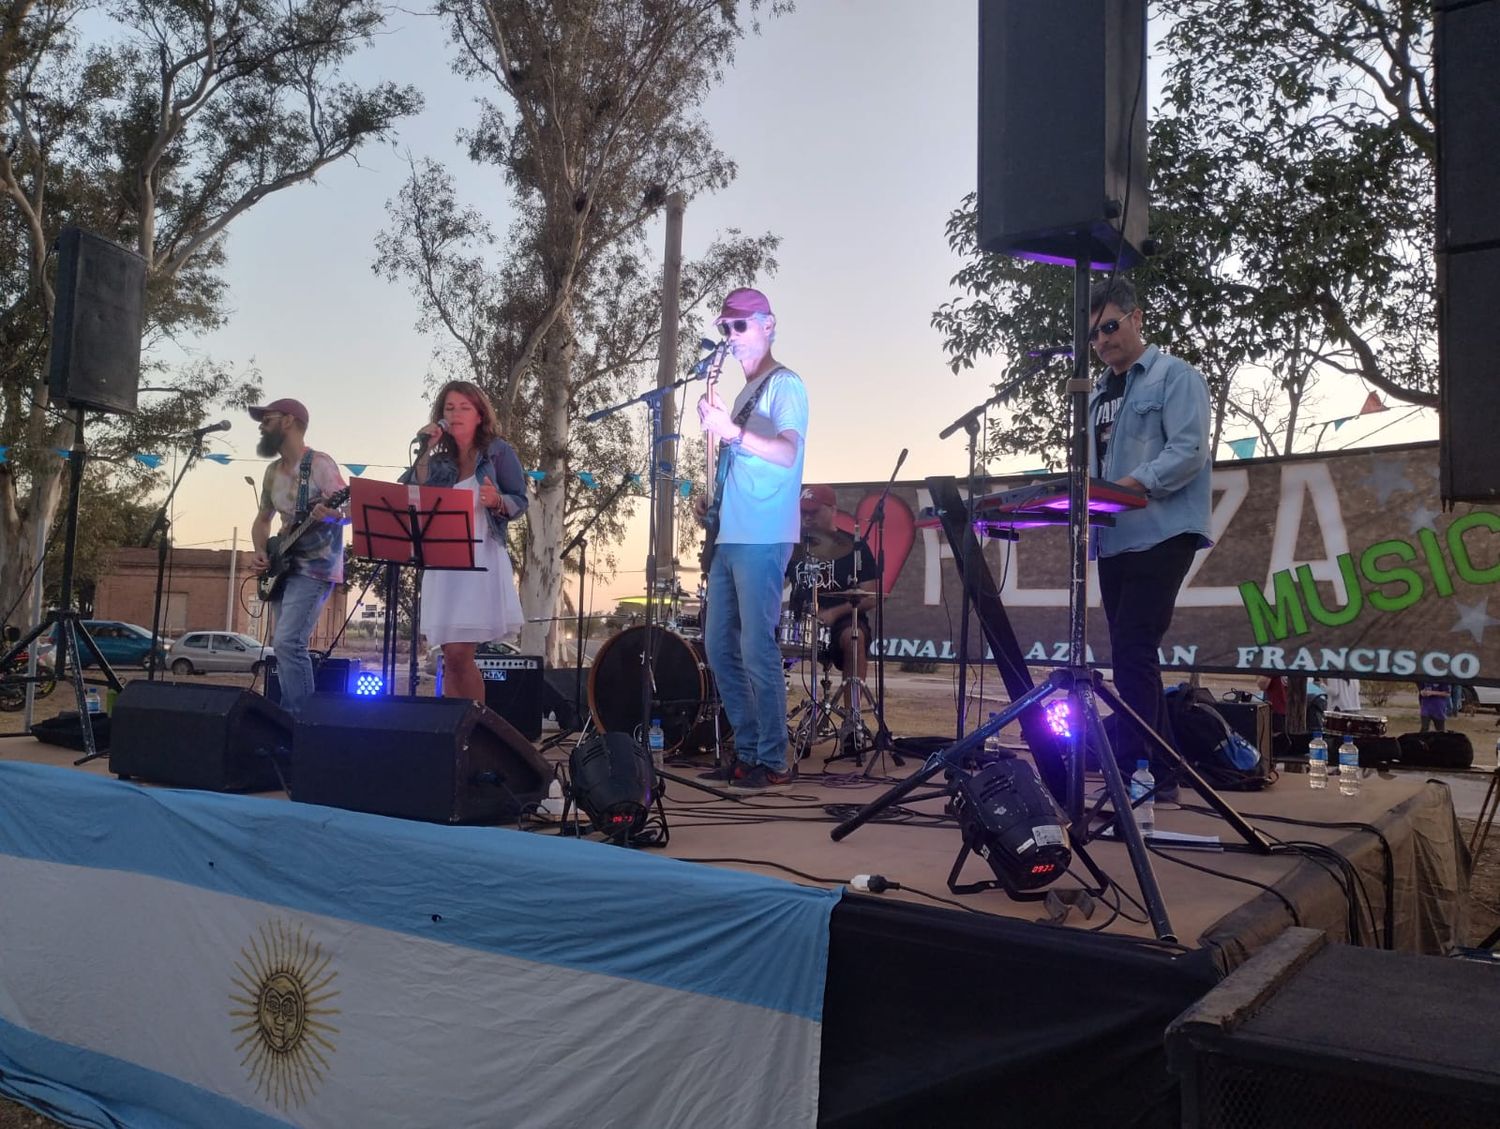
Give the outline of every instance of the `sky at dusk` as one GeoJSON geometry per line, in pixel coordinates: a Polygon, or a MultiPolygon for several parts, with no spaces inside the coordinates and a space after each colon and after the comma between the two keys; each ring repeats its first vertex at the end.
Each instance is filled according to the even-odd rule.
{"type": "MultiPolygon", "coordinates": [[[[999,358],[956,375],[949,370],[930,314],[954,294],[948,281],[960,265],[943,238],[945,221],[975,180],[977,24],[975,0],[804,0],[790,16],[762,21],[762,35],[748,37],[702,113],[740,172],[727,191],[690,203],[684,222],[684,252],[692,258],[726,227],[781,236],[776,276],[749,281],[767,291],[778,316],[777,358],[804,376],[811,406],[805,478],[833,482],[887,479],[903,446],[911,451],[902,479],[965,472],[963,433],[941,442],[937,433],[989,393],[1005,367],[999,358]]],[[[366,477],[392,479],[407,462],[409,440],[425,419],[434,343],[416,330],[417,304],[411,293],[374,275],[375,242],[406,172],[405,155],[437,158],[454,171],[462,200],[486,212],[498,232],[507,228],[507,190],[493,172],[469,166],[455,142],[455,133],[474,122],[481,93],[450,73],[444,31],[435,17],[399,10],[377,45],[354,64],[351,78],[415,83],[425,92],[426,111],[403,126],[396,145],[372,148],[308,184],[274,195],[232,225],[228,246],[231,321],[200,348],[230,372],[256,365],[267,397],[297,396],[311,409],[310,443],[345,463],[371,464],[366,477]]],[[[177,494],[175,520],[178,546],[227,547],[236,526],[244,548],[255,504],[244,475],[260,476],[253,422],[242,415],[212,447],[237,461],[196,466],[177,494]]],[[[645,538],[640,532],[619,549],[620,573],[599,597],[641,590],[645,538]]],[[[1346,426],[1324,448],[1352,443],[1406,411],[1402,409],[1346,426]]],[[[1366,395],[1355,381],[1320,408],[1321,416],[1354,414],[1366,395]]],[[[1371,442],[1436,437],[1409,420],[1371,442]]],[[[996,469],[1022,470],[1038,463],[1019,456],[996,469]]],[[[740,376],[731,362],[725,387],[737,388],[740,376]]],[[[648,236],[651,248],[663,245],[659,226],[648,236]]]]}

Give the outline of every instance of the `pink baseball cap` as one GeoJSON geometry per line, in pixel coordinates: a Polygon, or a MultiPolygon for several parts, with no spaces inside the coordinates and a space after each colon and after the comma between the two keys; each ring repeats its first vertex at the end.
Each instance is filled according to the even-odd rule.
{"type": "Polygon", "coordinates": [[[253,420],[258,422],[268,413],[279,413],[299,420],[305,428],[308,424],[309,418],[308,410],[300,401],[290,398],[282,398],[262,406],[253,406],[248,409],[249,414],[253,420]]]}
{"type": "Polygon", "coordinates": [[[767,297],[758,290],[750,288],[740,288],[732,291],[724,298],[720,318],[734,317],[743,318],[755,314],[772,315],[772,310],[767,297]]]}
{"type": "Polygon", "coordinates": [[[804,485],[800,497],[800,508],[805,510],[817,508],[824,505],[833,506],[837,505],[836,493],[832,487],[825,484],[804,485]]]}

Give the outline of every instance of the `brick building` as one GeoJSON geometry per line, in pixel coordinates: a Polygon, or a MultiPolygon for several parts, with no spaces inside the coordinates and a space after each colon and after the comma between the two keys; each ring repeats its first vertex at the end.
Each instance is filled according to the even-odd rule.
{"type": "MultiPolygon", "coordinates": [[[[190,630],[233,630],[264,639],[268,638],[266,621],[249,566],[251,551],[176,549],[168,553],[162,596],[162,631],[170,639],[190,630]]],[[[116,551],[110,570],[96,583],[94,618],[123,620],[149,628],[154,608],[158,562],[156,549],[122,548],[116,551]]],[[[312,648],[327,648],[343,624],[347,613],[348,589],[338,585],[327,602],[311,640],[312,648]]]]}

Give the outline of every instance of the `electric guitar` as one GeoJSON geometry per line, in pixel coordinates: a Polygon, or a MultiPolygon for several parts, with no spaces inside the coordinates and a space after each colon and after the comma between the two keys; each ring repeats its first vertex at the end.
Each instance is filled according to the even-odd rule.
{"type": "MultiPolygon", "coordinates": [[[[292,550],[296,542],[313,526],[321,523],[309,514],[302,522],[285,534],[271,536],[267,542],[266,553],[269,563],[267,569],[257,580],[257,595],[263,603],[272,601],[279,595],[287,576],[291,574],[294,557],[292,550]]],[[[345,487],[321,502],[327,507],[336,508],[344,503],[350,495],[350,489],[345,487]]]]}
{"type": "MultiPolygon", "coordinates": [[[[702,520],[705,528],[705,538],[700,554],[700,575],[706,579],[716,551],[716,544],[720,523],[720,513],[728,472],[733,456],[733,448],[720,442],[717,437],[711,435],[706,438],[705,451],[706,481],[712,481],[712,498],[702,520]]],[[[710,361],[706,376],[707,398],[713,398],[726,353],[725,348],[718,348],[710,361]]]]}

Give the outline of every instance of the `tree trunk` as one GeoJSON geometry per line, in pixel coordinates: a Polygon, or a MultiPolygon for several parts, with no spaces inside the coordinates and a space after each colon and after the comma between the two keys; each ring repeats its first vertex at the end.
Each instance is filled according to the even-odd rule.
{"type": "Polygon", "coordinates": [[[528,654],[540,654],[550,666],[562,661],[555,652],[558,636],[554,625],[565,575],[559,552],[565,541],[564,513],[568,450],[570,437],[569,390],[575,346],[572,330],[571,308],[567,308],[552,326],[539,358],[542,402],[539,469],[546,473],[528,511],[528,529],[520,594],[527,621],[521,634],[521,651],[528,654]]]}
{"type": "MultiPolygon", "coordinates": [[[[0,614],[9,613],[9,622],[18,626],[29,620],[31,601],[30,597],[32,572],[37,548],[38,523],[36,518],[39,508],[46,515],[40,531],[44,537],[54,524],[62,498],[62,485],[65,480],[59,469],[34,474],[31,495],[22,505],[20,498],[0,508],[0,542],[6,549],[0,556],[0,614]]],[[[9,485],[14,490],[14,478],[9,485]]]]}

